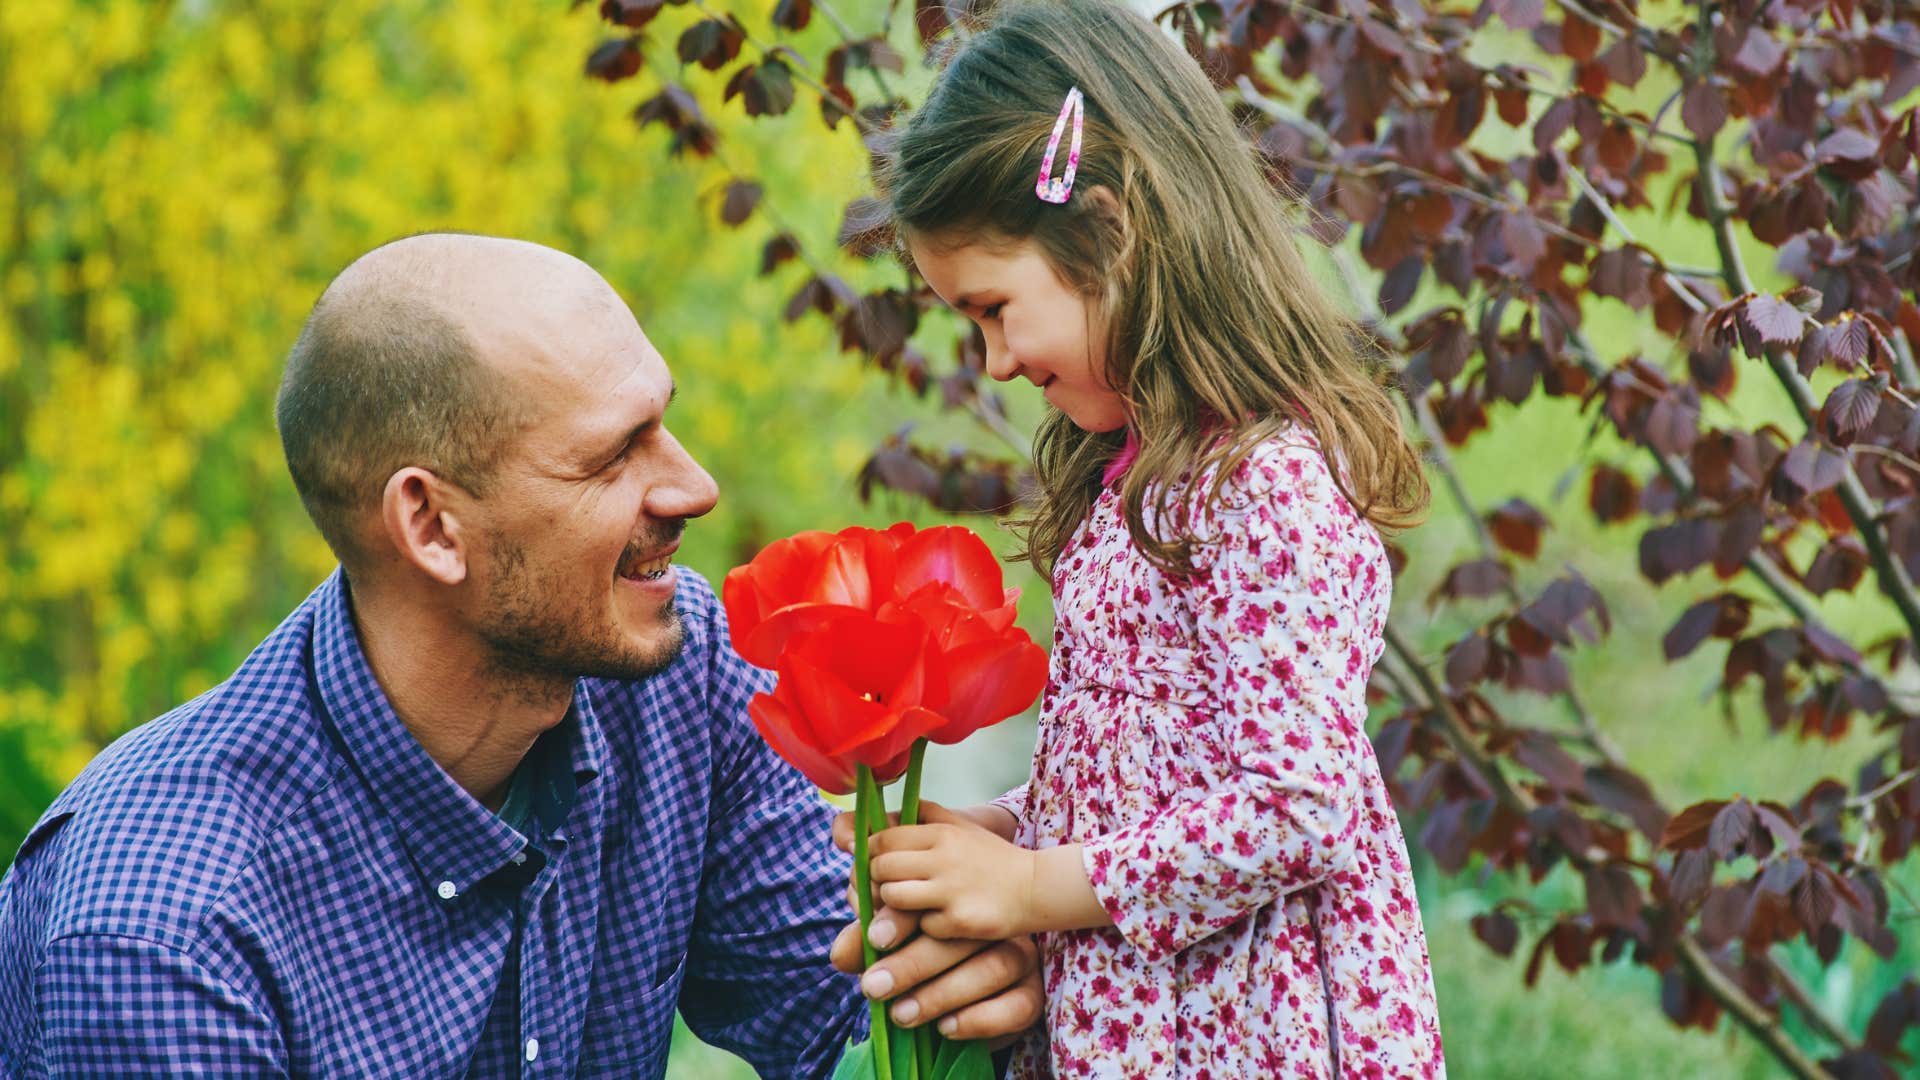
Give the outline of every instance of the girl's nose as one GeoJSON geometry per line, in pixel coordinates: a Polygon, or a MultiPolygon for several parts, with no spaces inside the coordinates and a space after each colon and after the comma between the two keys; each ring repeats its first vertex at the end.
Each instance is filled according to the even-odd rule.
{"type": "Polygon", "coordinates": [[[994,380],[1004,382],[1014,379],[1019,370],[1019,365],[998,335],[988,335],[986,345],[985,371],[994,380]]]}

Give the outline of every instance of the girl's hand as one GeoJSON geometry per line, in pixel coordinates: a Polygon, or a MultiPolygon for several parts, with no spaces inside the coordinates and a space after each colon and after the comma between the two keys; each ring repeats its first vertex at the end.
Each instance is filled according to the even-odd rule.
{"type": "MultiPolygon", "coordinates": [[[[896,910],[888,907],[879,899],[876,881],[874,887],[874,912],[868,935],[869,941],[875,948],[883,950],[899,946],[918,932],[920,920],[918,913],[896,910]]],[[[1002,808],[989,805],[953,810],[930,800],[920,802],[920,821],[930,824],[975,825],[983,827],[1002,825],[995,818],[1005,819],[1008,839],[1011,839],[1013,816],[1002,808]]],[[[838,849],[851,854],[854,847],[853,814],[844,811],[834,818],[831,836],[838,849]]],[[[858,899],[854,875],[850,874],[847,895],[849,910],[858,912],[858,899]]],[[[898,826],[898,813],[889,813],[888,828],[898,826]]]]}
{"type": "MultiPolygon", "coordinates": [[[[970,825],[984,829],[1005,840],[1012,841],[1017,823],[1013,815],[1003,807],[990,803],[955,809],[950,809],[930,800],[923,799],[920,804],[920,823],[925,824],[942,824],[970,825]]],[[[832,825],[832,839],[840,850],[851,854],[853,847],[853,815],[849,812],[842,812],[836,815],[832,825]]],[[[888,813],[888,827],[898,826],[898,813],[888,813]]]]}
{"type": "Polygon", "coordinates": [[[929,824],[889,828],[869,839],[870,872],[880,899],[891,909],[922,912],[920,928],[933,937],[947,939],[1005,940],[1034,931],[1036,853],[1018,847],[970,821],[963,823],[943,809],[944,823],[928,815],[929,824]]]}

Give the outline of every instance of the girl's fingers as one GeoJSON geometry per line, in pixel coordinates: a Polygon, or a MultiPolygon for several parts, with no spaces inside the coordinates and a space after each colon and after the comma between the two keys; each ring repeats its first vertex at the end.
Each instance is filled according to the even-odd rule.
{"type": "MultiPolygon", "coordinates": [[[[849,812],[841,812],[835,816],[832,825],[832,838],[835,846],[844,852],[852,853],[854,845],[854,815],[849,812]]],[[[897,827],[898,813],[889,813],[888,818],[889,829],[897,827]]],[[[877,833],[871,834],[875,837],[881,834],[877,833]]],[[[922,803],[923,807],[929,804],[922,803]]]]}
{"type": "Polygon", "coordinates": [[[924,850],[935,846],[949,826],[945,824],[923,824],[910,826],[896,826],[871,837],[869,841],[869,858],[887,852],[924,850]]]}
{"type": "MultiPolygon", "coordinates": [[[[833,846],[852,854],[852,815],[846,811],[833,815],[833,846]]],[[[900,832],[900,815],[890,812],[887,816],[887,828],[868,833],[868,845],[877,844],[880,838],[889,832],[900,832]]]]}
{"type": "Polygon", "coordinates": [[[892,852],[870,858],[869,872],[874,882],[922,881],[931,880],[939,868],[938,862],[925,851],[912,850],[892,852]]]}
{"type": "Polygon", "coordinates": [[[919,823],[928,825],[937,824],[976,825],[971,820],[942,805],[932,801],[923,799],[919,805],[919,823]]]}
{"type": "Polygon", "coordinates": [[[880,898],[888,907],[911,911],[920,911],[940,906],[941,900],[938,889],[930,883],[916,880],[884,883],[879,888],[880,898]]]}

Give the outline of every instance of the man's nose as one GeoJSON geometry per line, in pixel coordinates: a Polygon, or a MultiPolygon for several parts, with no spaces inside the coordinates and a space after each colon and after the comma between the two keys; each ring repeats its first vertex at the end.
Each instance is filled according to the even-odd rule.
{"type": "Polygon", "coordinates": [[[671,433],[662,432],[668,445],[662,473],[649,488],[644,507],[649,516],[657,518],[691,518],[701,516],[712,510],[717,501],[717,486],[711,475],[699,465],[671,433]]]}

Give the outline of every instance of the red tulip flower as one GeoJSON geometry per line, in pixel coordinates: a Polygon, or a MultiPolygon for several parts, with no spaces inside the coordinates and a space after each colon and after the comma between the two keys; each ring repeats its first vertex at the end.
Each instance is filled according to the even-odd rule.
{"type": "Polygon", "coordinates": [[[836,534],[817,531],[802,532],[769,545],[747,565],[735,568],[725,577],[722,590],[733,646],[742,657],[759,667],[774,668],[789,637],[816,629],[834,616],[858,612],[872,613],[894,596],[894,571],[899,540],[913,533],[911,524],[902,523],[884,531],[853,527],[836,534]]]}
{"type": "MultiPolygon", "coordinates": [[[[906,772],[899,820],[910,825],[917,815],[922,756],[927,740],[952,744],[1029,706],[1045,685],[1047,657],[1015,623],[1017,591],[1005,589],[999,563],[977,535],[952,525],[919,531],[904,522],[885,531],[851,527],[838,533],[806,532],[773,543],[751,562],[728,573],[722,591],[733,647],[747,661],[779,673],[775,690],[752,699],[748,711],[759,733],[777,753],[828,792],[856,795],[854,861],[863,945],[874,959],[865,931],[872,917],[867,832],[887,825],[884,785],[906,772]]],[[[938,1057],[932,1032],[896,1030],[880,1002],[870,1003],[871,1043],[848,1050],[884,1080],[890,1075],[891,1045],[910,1039],[914,1057],[930,1066],[938,1057]]],[[[990,1074],[991,1066],[983,1043],[961,1050],[972,1073],[990,1074]]]]}
{"type": "Polygon", "coordinates": [[[1047,675],[1047,656],[1021,629],[1008,625],[996,628],[992,613],[984,615],[965,603],[965,597],[952,587],[935,584],[923,588],[907,599],[883,609],[883,617],[893,620],[906,616],[926,628],[945,669],[948,693],[940,709],[945,723],[927,735],[931,741],[945,745],[956,744],[976,730],[998,722],[1028,707],[1044,687],[1047,675]]]}
{"type": "Polygon", "coordinates": [[[899,545],[892,585],[896,599],[904,599],[932,584],[943,585],[951,589],[954,601],[982,616],[996,633],[1010,628],[1017,614],[1018,590],[1004,589],[999,563],[978,536],[969,530],[958,526],[939,526],[908,535],[899,545]]]}
{"type": "Polygon", "coordinates": [[[866,763],[882,784],[898,775],[899,748],[922,736],[946,745],[1027,708],[1045,685],[1046,655],[1015,623],[1017,590],[1005,589],[999,562],[976,534],[959,526],[941,526],[918,531],[905,522],[884,530],[853,527],[837,533],[805,532],[774,542],[749,563],[728,573],[722,588],[734,648],[749,662],[781,673],[776,693],[755,699],[753,717],[772,746],[827,791],[846,793],[854,767],[866,763]],[[901,696],[908,669],[919,673],[910,695],[901,696]],[[823,692],[828,672],[848,694],[823,692]],[[900,651],[908,641],[926,653],[916,657],[900,651]],[[939,714],[937,724],[924,723],[927,711],[939,714]],[[874,649],[871,643],[890,638],[887,649],[874,649]]]}
{"type": "Polygon", "coordinates": [[[879,784],[891,782],[907,768],[914,741],[945,724],[947,719],[923,703],[941,701],[947,696],[938,654],[930,648],[930,634],[922,625],[885,623],[857,612],[825,620],[815,632],[799,639],[781,656],[775,692],[756,696],[748,707],[753,722],[769,745],[822,789],[841,795],[853,793],[859,764],[872,769],[879,784]]]}

